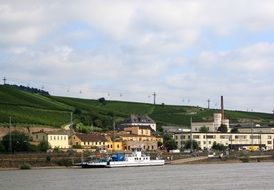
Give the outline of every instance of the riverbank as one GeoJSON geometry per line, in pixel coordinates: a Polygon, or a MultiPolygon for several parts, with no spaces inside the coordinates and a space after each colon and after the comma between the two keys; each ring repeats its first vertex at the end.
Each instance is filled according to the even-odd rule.
{"type": "MultiPolygon", "coordinates": [[[[55,152],[39,153],[29,153],[7,154],[0,154],[0,170],[14,170],[22,168],[23,165],[29,166],[33,169],[50,169],[69,168],[73,168],[76,164],[81,162],[81,159],[86,160],[92,153],[88,152],[83,155],[83,154],[71,151],[73,152],[61,152],[53,153],[55,152]]],[[[193,164],[226,164],[231,163],[254,162],[274,162],[273,152],[235,152],[235,153],[222,157],[209,157],[205,154],[197,155],[193,156],[189,154],[164,154],[163,157],[166,161],[166,164],[176,165],[193,164]]],[[[151,157],[155,158],[155,155],[151,154],[151,157]]]]}

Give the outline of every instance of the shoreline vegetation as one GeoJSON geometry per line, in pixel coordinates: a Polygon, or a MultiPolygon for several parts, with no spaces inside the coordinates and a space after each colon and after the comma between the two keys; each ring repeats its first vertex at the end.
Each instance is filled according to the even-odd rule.
{"type": "MultiPolygon", "coordinates": [[[[71,168],[76,169],[81,167],[74,165],[81,162],[81,155],[54,154],[50,153],[46,153],[44,154],[36,154],[38,155],[32,154],[5,154],[0,155],[0,171],[15,170],[22,170],[31,169],[35,170],[44,169],[60,169],[71,168]]],[[[215,164],[251,163],[266,162],[274,162],[274,158],[273,154],[255,155],[251,155],[245,152],[238,152],[238,155],[232,155],[225,157],[220,158],[216,157],[210,158],[204,155],[203,156],[193,157],[189,156],[184,158],[179,158],[178,155],[168,155],[170,156],[165,155],[166,165],[179,165],[215,164]],[[174,160],[173,156],[177,156],[174,160]]]]}

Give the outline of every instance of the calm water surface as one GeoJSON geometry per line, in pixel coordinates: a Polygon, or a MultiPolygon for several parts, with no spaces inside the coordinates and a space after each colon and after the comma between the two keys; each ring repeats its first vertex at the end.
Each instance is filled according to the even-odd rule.
{"type": "Polygon", "coordinates": [[[136,189],[140,190],[145,189],[193,189],[202,190],[207,189],[226,190],[230,189],[237,190],[253,190],[265,189],[274,190],[274,163],[240,163],[238,164],[219,164],[197,165],[180,165],[176,166],[172,165],[148,167],[126,168],[114,168],[92,169],[53,169],[31,170],[0,171],[0,189],[3,190],[56,190],[63,189],[67,190],[96,189],[110,189],[114,190],[129,189],[136,189]]]}

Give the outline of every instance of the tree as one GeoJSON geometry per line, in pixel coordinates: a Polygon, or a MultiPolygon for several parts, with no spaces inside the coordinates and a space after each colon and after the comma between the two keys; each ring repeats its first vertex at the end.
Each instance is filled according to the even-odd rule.
{"type": "Polygon", "coordinates": [[[226,125],[222,124],[221,125],[218,129],[219,132],[223,133],[227,133],[228,129],[226,125]]]}
{"type": "Polygon", "coordinates": [[[0,140],[0,153],[6,152],[6,150],[2,142],[0,140]]]}
{"type": "Polygon", "coordinates": [[[170,134],[165,134],[163,138],[163,142],[164,146],[168,151],[171,150],[177,149],[177,145],[175,141],[170,134]]]}
{"type": "Polygon", "coordinates": [[[199,131],[200,132],[204,133],[208,133],[209,132],[209,128],[205,126],[204,126],[200,128],[199,131]]]}
{"type": "MultiPolygon", "coordinates": [[[[192,144],[193,148],[192,146],[193,150],[198,150],[199,148],[198,144],[196,140],[192,140],[192,144]]],[[[189,141],[186,141],[184,148],[187,149],[191,149],[191,140],[187,140],[189,141]]]]}
{"type": "Polygon", "coordinates": [[[106,103],[106,101],[104,97],[100,98],[98,100],[101,104],[105,105],[106,103]]]}
{"type": "Polygon", "coordinates": [[[215,150],[222,151],[226,150],[226,148],[223,144],[214,142],[212,146],[212,149],[215,150]]]}
{"type": "Polygon", "coordinates": [[[233,128],[232,130],[231,128],[231,133],[238,133],[238,128],[233,128]]]}
{"type": "MultiPolygon", "coordinates": [[[[30,148],[29,139],[27,135],[25,133],[17,131],[13,131],[12,133],[11,131],[11,140],[12,152],[19,151],[29,151],[30,148]]],[[[5,150],[9,150],[9,134],[8,134],[3,137],[3,141],[2,142],[5,148],[5,150]]]]}
{"type": "Polygon", "coordinates": [[[177,145],[174,139],[170,139],[170,140],[165,141],[164,145],[165,147],[168,151],[172,150],[177,149],[177,145]]]}
{"type": "Polygon", "coordinates": [[[39,150],[42,152],[47,152],[47,151],[50,147],[49,143],[46,141],[44,140],[40,142],[38,146],[39,150]]]}
{"type": "Polygon", "coordinates": [[[75,108],[73,112],[73,114],[79,115],[83,113],[82,112],[79,108],[75,108]]]}

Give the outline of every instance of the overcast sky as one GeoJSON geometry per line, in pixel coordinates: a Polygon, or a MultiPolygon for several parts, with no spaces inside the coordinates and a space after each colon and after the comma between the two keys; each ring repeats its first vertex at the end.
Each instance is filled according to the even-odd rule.
{"type": "Polygon", "coordinates": [[[146,102],[153,102],[152,92],[157,93],[157,103],[184,105],[191,105],[207,107],[207,99],[211,99],[211,107],[216,108],[220,106],[220,96],[224,95],[225,109],[257,111],[273,113],[274,104],[274,0],[190,0],[172,1],[150,0],[139,1],[70,0],[39,1],[35,0],[18,1],[8,0],[0,0],[0,78],[6,77],[8,83],[27,85],[47,90],[54,95],[68,96],[97,99],[101,97],[118,100],[146,102]]]}

